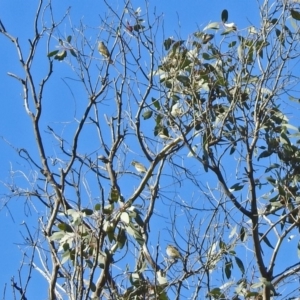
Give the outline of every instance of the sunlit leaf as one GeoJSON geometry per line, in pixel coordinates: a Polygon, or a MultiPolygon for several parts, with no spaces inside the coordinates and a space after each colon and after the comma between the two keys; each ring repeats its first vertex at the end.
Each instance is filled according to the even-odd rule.
{"type": "Polygon", "coordinates": [[[59,232],[53,232],[53,233],[50,238],[50,240],[61,240],[65,235],[66,234],[62,231],[57,231],[59,232]]]}
{"type": "Polygon", "coordinates": [[[61,61],[64,60],[64,59],[67,55],[67,51],[65,50],[63,50],[63,51],[55,55],[54,59],[61,61]]]}
{"type": "Polygon", "coordinates": [[[165,285],[169,284],[168,283],[168,281],[165,273],[160,270],[156,272],[157,276],[157,279],[159,284],[164,286],[165,285]]]}
{"type": "Polygon", "coordinates": [[[220,26],[218,22],[214,22],[209,24],[202,30],[204,31],[208,29],[214,29],[218,30],[220,26]]]}
{"type": "Polygon", "coordinates": [[[149,110],[148,110],[144,112],[142,116],[143,116],[144,120],[146,120],[152,117],[153,111],[149,110]]]}
{"type": "Polygon", "coordinates": [[[265,284],[262,282],[258,282],[251,285],[251,287],[252,289],[256,289],[263,286],[265,284]]]}
{"type": "Polygon", "coordinates": [[[229,235],[229,237],[230,239],[234,237],[236,235],[237,229],[237,225],[235,225],[231,231],[229,235]]]}
{"type": "Polygon", "coordinates": [[[63,253],[62,257],[60,262],[62,265],[70,259],[70,251],[67,251],[63,253]]]}
{"type": "Polygon", "coordinates": [[[127,212],[122,212],[120,218],[125,224],[129,224],[130,220],[130,218],[127,212]]]}

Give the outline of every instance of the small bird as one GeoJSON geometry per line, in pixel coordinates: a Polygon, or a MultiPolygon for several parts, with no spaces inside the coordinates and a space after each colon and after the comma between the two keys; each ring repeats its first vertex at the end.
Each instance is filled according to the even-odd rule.
{"type": "Polygon", "coordinates": [[[169,244],[166,249],[166,252],[169,257],[173,259],[178,259],[178,258],[182,259],[183,258],[181,254],[180,253],[177,248],[172,245],[169,244]]]}
{"type": "Polygon", "coordinates": [[[159,137],[164,140],[172,140],[172,138],[170,136],[166,135],[164,131],[160,131],[158,134],[159,137]]]}
{"type": "Polygon", "coordinates": [[[98,49],[99,53],[103,56],[108,60],[109,60],[109,63],[113,63],[113,62],[110,57],[111,56],[109,51],[108,49],[102,41],[99,41],[98,44],[98,49]]]}
{"type": "Polygon", "coordinates": [[[132,161],[131,163],[135,168],[138,172],[142,173],[146,173],[147,171],[146,167],[142,164],[136,161],[132,161]]]}

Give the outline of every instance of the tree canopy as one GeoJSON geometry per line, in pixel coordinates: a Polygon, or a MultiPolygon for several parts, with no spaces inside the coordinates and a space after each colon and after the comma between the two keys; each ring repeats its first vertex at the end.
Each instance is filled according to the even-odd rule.
{"type": "MultiPolygon", "coordinates": [[[[300,7],[297,1],[264,1],[257,3],[261,22],[240,29],[231,18],[229,10],[220,8],[220,18],[191,31],[189,36],[173,36],[161,38],[163,29],[161,16],[135,6],[128,0],[122,8],[115,8],[103,0],[107,13],[100,16],[101,24],[96,28],[90,27],[87,20],[73,23],[67,9],[59,20],[54,12],[52,1],[40,0],[34,18],[34,30],[26,45],[0,20],[0,33],[4,46],[12,42],[20,70],[6,70],[8,75],[21,86],[24,111],[30,121],[34,146],[14,145],[3,136],[2,140],[18,155],[18,165],[13,162],[9,180],[1,180],[6,189],[3,207],[8,211],[15,198],[24,206],[23,260],[17,278],[11,279],[13,296],[24,300],[35,280],[31,274],[36,273],[47,283],[49,299],[296,299],[299,293],[300,159],[298,116],[299,102],[299,35],[300,7]]],[[[11,299],[6,288],[3,296],[11,299]]]]}

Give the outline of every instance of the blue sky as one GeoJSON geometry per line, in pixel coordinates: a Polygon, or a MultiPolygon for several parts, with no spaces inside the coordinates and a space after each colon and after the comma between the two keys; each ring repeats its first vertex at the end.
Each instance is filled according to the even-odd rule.
{"type": "MultiPolygon", "coordinates": [[[[227,9],[229,13],[229,22],[234,22],[240,30],[248,26],[259,22],[258,4],[254,1],[222,1],[218,0],[208,1],[162,1],[152,0],[149,5],[150,16],[154,11],[157,16],[162,16],[161,30],[157,31],[158,39],[163,43],[163,37],[175,36],[185,39],[199,28],[201,29],[210,22],[220,21],[220,15],[223,9],[227,9]]],[[[20,84],[12,78],[7,76],[7,72],[21,74],[21,69],[19,65],[14,47],[8,40],[0,36],[0,42],[2,46],[0,50],[1,59],[0,74],[1,105],[0,116],[0,136],[4,138],[16,148],[28,148],[34,152],[34,138],[32,134],[30,121],[24,110],[22,99],[22,90],[20,84]]],[[[17,277],[17,272],[22,256],[17,244],[23,242],[20,232],[27,233],[22,222],[27,220],[23,213],[30,215],[30,211],[25,210],[22,199],[14,199],[9,205],[9,211],[3,206],[4,196],[6,192],[4,185],[0,185],[0,193],[2,198],[0,216],[0,240],[3,241],[0,254],[0,263],[1,269],[6,271],[0,273],[0,294],[2,293],[4,284],[8,284],[9,290],[9,279],[13,276],[17,277]]],[[[0,18],[7,30],[15,36],[19,37],[21,45],[26,48],[27,42],[33,35],[32,29],[33,19],[38,1],[22,1],[0,0],[0,18]]],[[[93,28],[97,28],[100,24],[99,15],[104,16],[106,12],[106,6],[99,1],[80,1],[53,1],[54,13],[58,20],[63,15],[67,7],[71,7],[71,18],[73,26],[78,26],[80,21],[93,28]]],[[[56,89],[54,84],[53,89],[49,94],[52,98],[61,99],[61,107],[51,105],[51,99],[47,100],[45,109],[49,112],[48,118],[54,126],[64,118],[71,119],[75,111],[67,109],[73,105],[71,98],[65,85],[61,85],[56,89]]],[[[19,165],[30,173],[30,166],[20,159],[6,142],[0,140],[1,155],[0,160],[0,180],[5,184],[9,179],[10,168],[17,169],[19,165]]],[[[67,18],[60,27],[61,35],[66,36],[70,34],[69,28],[70,24],[67,18]]],[[[145,11],[145,1],[133,1],[135,5],[145,11]]],[[[36,63],[36,73],[38,77],[43,66],[38,59],[36,63]]],[[[112,7],[123,7],[123,1],[111,1],[112,7]]],[[[33,294],[29,294],[29,299],[40,299],[33,294]]],[[[20,184],[26,186],[19,175],[20,184]]],[[[44,294],[43,285],[43,281],[41,281],[41,290],[44,294]]],[[[58,72],[62,66],[56,66],[58,72]]]]}

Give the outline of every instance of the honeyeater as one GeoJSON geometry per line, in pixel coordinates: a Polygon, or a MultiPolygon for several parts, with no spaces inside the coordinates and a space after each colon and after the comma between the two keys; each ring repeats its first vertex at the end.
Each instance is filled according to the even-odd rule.
{"type": "Polygon", "coordinates": [[[177,248],[172,245],[168,245],[166,249],[166,252],[169,257],[173,259],[176,259],[181,258],[182,260],[182,255],[180,253],[177,248]]]}
{"type": "Polygon", "coordinates": [[[135,167],[138,172],[142,173],[146,173],[147,171],[147,170],[144,165],[143,165],[140,163],[136,161],[132,161],[131,164],[135,167]]]}
{"type": "Polygon", "coordinates": [[[99,53],[107,59],[108,59],[111,64],[112,62],[112,61],[110,57],[110,53],[108,49],[105,44],[101,41],[99,41],[98,44],[98,49],[99,53]]]}

